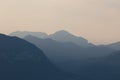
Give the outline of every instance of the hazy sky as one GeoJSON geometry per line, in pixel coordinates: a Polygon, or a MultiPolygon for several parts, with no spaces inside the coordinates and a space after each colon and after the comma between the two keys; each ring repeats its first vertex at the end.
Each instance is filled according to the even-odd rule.
{"type": "Polygon", "coordinates": [[[85,38],[94,43],[98,43],[96,44],[103,43],[109,43],[113,42],[120,41],[120,0],[0,0],[0,32],[3,33],[7,33],[7,34],[13,31],[19,30],[22,31],[38,31],[43,32],[52,33],[58,30],[64,29],[69,31],[77,35],[85,37],[85,38]]]}

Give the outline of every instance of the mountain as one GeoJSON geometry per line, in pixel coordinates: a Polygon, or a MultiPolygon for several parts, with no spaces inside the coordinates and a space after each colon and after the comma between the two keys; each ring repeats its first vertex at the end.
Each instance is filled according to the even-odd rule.
{"type": "Polygon", "coordinates": [[[46,33],[40,32],[35,32],[23,31],[15,31],[17,32],[13,32],[8,35],[12,36],[16,36],[21,38],[25,38],[23,37],[30,35],[41,38],[46,38],[48,35],[46,33]]]}
{"type": "Polygon", "coordinates": [[[39,48],[43,50],[45,54],[51,61],[52,62],[56,65],[64,70],[71,71],[73,72],[78,70],[81,65],[82,62],[84,62],[84,60],[92,58],[96,58],[106,56],[110,54],[114,51],[115,51],[115,50],[108,47],[102,46],[97,46],[86,48],[80,47],[80,46],[73,43],[64,42],[63,44],[63,42],[59,42],[48,38],[46,39],[42,39],[32,36],[28,35],[30,36],[26,36],[24,39],[34,44],[39,48]]]}
{"type": "Polygon", "coordinates": [[[85,64],[84,62],[84,64],[80,69],[78,73],[81,79],[84,80],[120,80],[120,75],[119,77],[120,73],[120,51],[116,51],[118,52],[115,52],[108,56],[101,58],[92,60],[91,62],[90,60],[85,64]]]}
{"type": "Polygon", "coordinates": [[[73,35],[70,33],[64,30],[60,30],[62,31],[58,31],[53,34],[49,35],[49,39],[50,38],[57,41],[62,42],[71,42],[83,47],[88,47],[95,46],[87,41],[89,40],[84,39],[84,38],[73,35]]]}
{"type": "Polygon", "coordinates": [[[10,36],[16,36],[21,38],[25,38],[23,37],[30,35],[43,39],[49,38],[56,41],[61,42],[68,42],[76,44],[82,47],[87,47],[96,46],[94,44],[87,42],[89,41],[81,37],[76,36],[64,30],[61,30],[54,33],[55,34],[47,35],[46,33],[38,32],[34,32],[22,31],[24,32],[19,31],[11,33],[10,36]]]}
{"type": "Polygon", "coordinates": [[[28,35],[30,36],[26,36],[24,39],[36,45],[37,47],[42,49],[47,57],[51,60],[51,62],[55,63],[55,65],[56,65],[61,68],[61,67],[63,68],[72,69],[73,66],[77,66],[72,64],[74,63],[71,61],[77,61],[75,60],[79,59],[83,57],[79,56],[83,54],[79,54],[80,49],[82,51],[83,48],[79,48],[81,47],[72,43],[64,43],[58,42],[54,40],[48,38],[46,39],[42,39],[32,36],[28,35]],[[69,63],[69,67],[68,65],[69,63]]]}
{"type": "MultiPolygon", "coordinates": [[[[16,37],[12,37],[2,34],[0,34],[0,79],[3,80],[64,80],[65,77],[63,72],[62,72],[54,66],[44,54],[42,51],[32,44],[22,39],[16,37]]],[[[66,78],[65,80],[67,80],[66,78]]]]}
{"type": "Polygon", "coordinates": [[[120,50],[120,42],[115,42],[117,43],[113,43],[106,46],[108,46],[114,49],[119,50],[120,50]]]}

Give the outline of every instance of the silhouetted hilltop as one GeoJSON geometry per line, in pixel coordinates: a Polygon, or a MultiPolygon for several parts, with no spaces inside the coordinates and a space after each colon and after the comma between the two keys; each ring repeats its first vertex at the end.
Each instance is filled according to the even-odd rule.
{"type": "Polygon", "coordinates": [[[42,51],[32,44],[26,41],[16,37],[12,37],[2,34],[0,34],[0,79],[3,80],[62,80],[60,79],[64,80],[65,77],[64,77],[62,72],[60,71],[52,64],[51,63],[46,57],[42,51]]]}

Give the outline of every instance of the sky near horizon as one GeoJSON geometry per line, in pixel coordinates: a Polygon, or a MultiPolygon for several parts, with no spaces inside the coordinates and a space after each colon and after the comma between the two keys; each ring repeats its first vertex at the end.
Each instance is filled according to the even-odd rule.
{"type": "Polygon", "coordinates": [[[94,43],[99,44],[106,43],[104,44],[120,41],[120,0],[0,0],[0,33],[4,33],[6,34],[10,33],[14,31],[30,31],[45,32],[49,34],[59,30],[66,30],[72,33],[83,37],[94,43]]]}

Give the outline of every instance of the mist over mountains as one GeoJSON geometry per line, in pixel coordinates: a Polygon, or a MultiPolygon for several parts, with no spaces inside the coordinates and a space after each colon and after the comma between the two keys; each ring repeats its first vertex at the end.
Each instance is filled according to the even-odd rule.
{"type": "Polygon", "coordinates": [[[108,46],[114,49],[119,50],[120,50],[120,42],[115,42],[117,43],[113,43],[106,46],[108,46]]]}
{"type": "Polygon", "coordinates": [[[120,79],[119,74],[120,76],[120,43],[118,42],[112,44],[106,45],[95,45],[90,42],[86,39],[85,38],[76,36],[66,31],[63,30],[56,32],[53,34],[48,35],[48,34],[40,32],[26,32],[28,31],[21,32],[19,31],[11,33],[9,36],[2,34],[0,34],[0,79],[3,80],[9,80],[7,79],[14,80],[118,80],[120,79]]]}
{"type": "Polygon", "coordinates": [[[20,38],[24,38],[26,36],[30,35],[41,38],[46,38],[48,35],[46,33],[40,32],[35,32],[23,31],[18,31],[10,33],[10,36],[16,36],[20,38]]]}
{"type": "MultiPolygon", "coordinates": [[[[64,42],[62,43],[67,42],[68,42],[76,44],[82,47],[90,47],[97,46],[91,42],[90,42],[86,39],[82,37],[78,36],[76,36],[67,31],[63,30],[59,30],[61,31],[58,31],[53,34],[51,34],[49,35],[43,32],[37,32],[23,31],[16,31],[9,34],[11,36],[16,36],[20,38],[23,38],[30,35],[41,39],[47,39],[47,38],[60,42],[64,42]]],[[[106,45],[102,44],[102,45],[110,47],[114,49],[120,50],[120,42],[115,42],[117,43],[114,43],[106,45]]]]}
{"type": "Polygon", "coordinates": [[[97,58],[106,56],[115,51],[115,50],[108,47],[102,46],[97,46],[86,48],[80,46],[73,43],[69,43],[69,42],[66,43],[58,42],[54,40],[48,38],[46,39],[41,39],[31,36],[26,36],[24,39],[34,44],[39,48],[42,49],[47,57],[58,66],[65,70],[69,70],[67,71],[71,70],[75,71],[78,70],[79,66],[81,66],[80,63],[81,62],[84,60],[93,58],[97,58]]]}
{"type": "MultiPolygon", "coordinates": [[[[44,35],[41,36],[37,34],[36,33],[36,32],[25,32],[28,33],[24,35],[24,32],[14,32],[9,35],[14,36],[16,36],[21,37],[20,34],[21,35],[25,37],[22,37],[24,39],[31,43],[35,44],[38,48],[42,49],[47,57],[56,65],[64,70],[70,71],[74,72],[78,70],[81,65],[84,61],[85,60],[91,59],[94,58],[104,57],[109,55],[113,52],[118,50],[116,50],[115,44],[108,45],[95,45],[91,43],[86,39],[85,38],[76,36],[64,30],[59,30],[61,31],[58,31],[53,34],[47,35],[47,33],[45,37],[44,35]],[[115,45],[113,46],[111,45],[115,45]]],[[[41,32],[37,32],[37,33],[41,34],[41,32]]],[[[119,47],[118,48],[119,50],[119,47]]]]}
{"type": "Polygon", "coordinates": [[[93,44],[88,42],[89,41],[81,37],[76,36],[64,30],[59,30],[61,31],[58,31],[53,34],[48,35],[42,32],[29,32],[25,31],[21,32],[19,31],[11,33],[10,32],[10,36],[16,36],[22,38],[23,38],[29,35],[37,37],[43,39],[49,38],[56,41],[61,42],[71,42],[83,47],[95,46],[93,44]]]}

